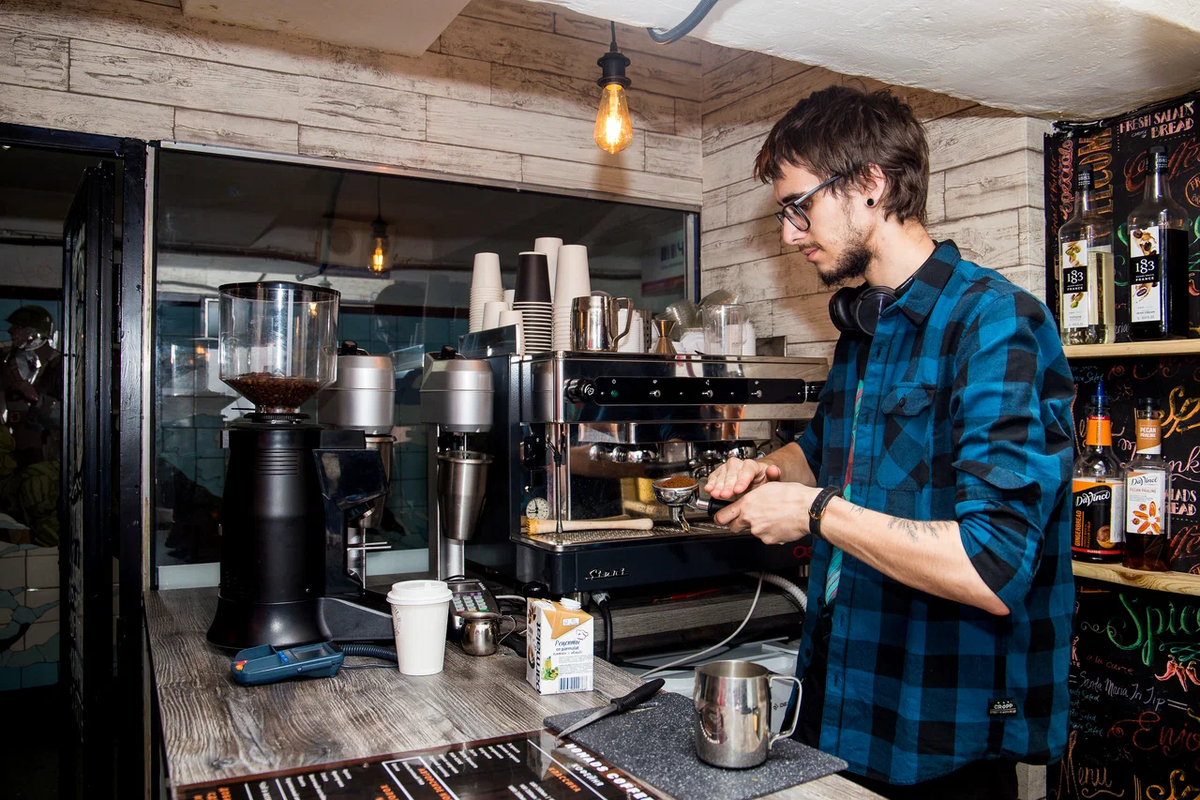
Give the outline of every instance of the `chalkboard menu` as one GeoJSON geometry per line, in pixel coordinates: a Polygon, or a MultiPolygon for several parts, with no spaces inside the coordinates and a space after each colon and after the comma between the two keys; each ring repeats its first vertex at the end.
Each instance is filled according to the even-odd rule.
{"type": "Polygon", "coordinates": [[[1114,223],[1114,262],[1117,341],[1129,341],[1130,303],[1129,274],[1129,232],[1125,221],[1143,196],[1147,170],[1147,154],[1150,146],[1165,146],[1169,162],[1169,184],[1173,198],[1189,215],[1187,234],[1189,246],[1189,287],[1191,336],[1200,336],[1200,118],[1200,91],[1176,99],[1162,102],[1122,116],[1091,123],[1059,123],[1045,141],[1047,298],[1049,307],[1058,315],[1058,228],[1074,211],[1074,177],[1082,165],[1093,167],[1093,196],[1099,214],[1114,223]]]}
{"type": "Polygon", "coordinates": [[[1070,671],[1070,729],[1067,750],[1062,762],[1049,770],[1048,795],[1052,800],[1093,800],[1097,798],[1121,798],[1125,800],[1192,800],[1200,796],[1200,597],[1126,588],[1112,588],[1081,580],[1077,593],[1070,671]]]}

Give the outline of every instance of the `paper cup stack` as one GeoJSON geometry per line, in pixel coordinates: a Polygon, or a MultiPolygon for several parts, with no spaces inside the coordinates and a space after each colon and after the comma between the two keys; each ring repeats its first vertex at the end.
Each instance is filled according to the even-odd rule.
{"type": "Polygon", "coordinates": [[[558,249],[558,259],[553,309],[553,349],[558,350],[569,351],[573,349],[572,342],[572,331],[571,306],[574,298],[591,295],[587,250],[584,245],[564,245],[558,249]]]}
{"type": "Polygon", "coordinates": [[[526,353],[539,353],[551,351],[553,343],[553,321],[548,262],[546,254],[530,251],[519,253],[513,309],[522,313],[524,348],[526,353]]]}
{"type": "Polygon", "coordinates": [[[499,256],[495,253],[484,252],[475,254],[469,299],[469,332],[477,332],[484,329],[484,313],[486,304],[494,302],[504,303],[504,292],[501,281],[499,256]]]}

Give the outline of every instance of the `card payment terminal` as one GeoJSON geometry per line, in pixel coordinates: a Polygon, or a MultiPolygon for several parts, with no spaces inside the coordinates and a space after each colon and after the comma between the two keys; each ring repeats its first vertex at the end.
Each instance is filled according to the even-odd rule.
{"type": "Polygon", "coordinates": [[[282,649],[269,645],[263,645],[238,652],[230,666],[231,675],[237,683],[244,685],[260,685],[296,677],[333,677],[343,665],[344,655],[338,645],[327,642],[282,649]]]}

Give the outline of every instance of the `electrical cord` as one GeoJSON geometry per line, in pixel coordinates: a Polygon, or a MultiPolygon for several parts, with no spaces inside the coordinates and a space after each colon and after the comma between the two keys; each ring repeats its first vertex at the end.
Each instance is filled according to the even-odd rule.
{"type": "Polygon", "coordinates": [[[343,654],[350,656],[358,656],[375,658],[396,663],[398,662],[398,657],[395,649],[375,645],[357,644],[341,644],[340,648],[343,654]]]}
{"type": "MultiPolygon", "coordinates": [[[[657,669],[656,665],[626,660],[618,658],[615,664],[622,667],[628,667],[646,669],[657,669]]],[[[700,664],[685,664],[676,666],[675,669],[682,670],[695,670],[700,664]]],[[[738,645],[729,644],[717,655],[723,655],[735,649],[738,645]]]]}
{"type": "Polygon", "coordinates": [[[674,27],[668,30],[650,27],[646,29],[650,36],[657,44],[668,44],[674,42],[691,32],[706,16],[718,0],[702,0],[684,20],[674,27]]]}
{"type": "Polygon", "coordinates": [[[646,672],[639,676],[643,680],[655,674],[688,662],[693,661],[725,645],[736,637],[750,620],[755,610],[761,594],[766,573],[759,573],[757,586],[751,606],[745,617],[735,631],[719,643],[692,655],[684,657],[646,672]]]}

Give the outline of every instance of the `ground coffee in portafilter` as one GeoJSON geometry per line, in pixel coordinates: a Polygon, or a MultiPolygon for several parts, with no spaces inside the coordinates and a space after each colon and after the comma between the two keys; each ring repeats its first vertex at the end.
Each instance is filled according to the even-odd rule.
{"type": "Polygon", "coordinates": [[[244,374],[225,382],[258,407],[296,409],[322,387],[318,382],[300,378],[287,377],[261,372],[244,374]]]}
{"type": "Polygon", "coordinates": [[[683,476],[674,476],[654,482],[656,486],[666,489],[683,489],[696,485],[697,481],[683,476]]]}

